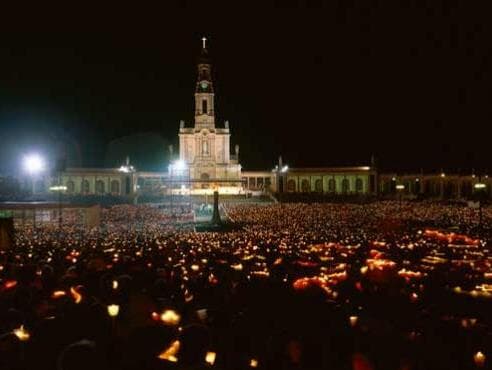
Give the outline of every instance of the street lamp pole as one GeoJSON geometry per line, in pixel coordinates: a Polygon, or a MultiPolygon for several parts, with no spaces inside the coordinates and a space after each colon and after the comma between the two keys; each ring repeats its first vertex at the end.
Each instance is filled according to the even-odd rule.
{"type": "Polygon", "coordinates": [[[482,213],[482,200],[486,188],[486,184],[481,182],[481,174],[479,177],[478,183],[475,184],[474,187],[477,192],[478,199],[479,205],[479,227],[481,230],[482,226],[482,222],[483,218],[482,213]]]}
{"type": "Polygon", "coordinates": [[[402,193],[405,188],[406,187],[402,184],[398,184],[397,186],[396,184],[396,188],[399,194],[399,211],[401,214],[402,202],[402,193]]]}

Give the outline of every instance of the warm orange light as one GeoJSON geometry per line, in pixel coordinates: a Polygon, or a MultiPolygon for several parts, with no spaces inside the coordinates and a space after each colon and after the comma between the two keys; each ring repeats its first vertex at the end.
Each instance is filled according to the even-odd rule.
{"type": "Polygon", "coordinates": [[[160,317],[161,320],[164,324],[173,326],[178,325],[181,319],[181,317],[176,311],[168,309],[163,312],[160,317]]]}
{"type": "Polygon", "coordinates": [[[107,309],[109,316],[114,317],[116,317],[119,313],[119,305],[113,304],[107,306],[107,309]]]}
{"type": "Polygon", "coordinates": [[[79,304],[82,300],[82,295],[76,290],[80,287],[74,288],[76,287],[71,287],[70,290],[70,292],[76,304],[79,304]]]}
{"type": "Polygon", "coordinates": [[[18,328],[13,330],[13,334],[21,341],[26,341],[30,339],[30,335],[28,331],[25,329],[23,325],[22,325],[18,328]]]}
{"type": "Polygon", "coordinates": [[[62,290],[58,290],[60,291],[54,291],[51,296],[53,299],[57,299],[61,297],[66,296],[66,292],[62,290]]]}
{"type": "Polygon", "coordinates": [[[10,289],[15,287],[17,285],[17,281],[15,280],[7,280],[4,284],[4,288],[6,289],[10,289]]]}
{"type": "Polygon", "coordinates": [[[480,351],[479,351],[475,353],[473,357],[475,365],[478,367],[484,367],[486,358],[484,354],[480,351]]]}
{"type": "Polygon", "coordinates": [[[177,355],[179,351],[180,347],[180,341],[176,340],[166,349],[158,356],[159,359],[168,361],[173,362],[177,362],[178,360],[177,355]]]}
{"type": "Polygon", "coordinates": [[[216,353],[214,352],[209,351],[208,353],[207,351],[205,358],[205,362],[212,366],[214,365],[216,357],[216,353]]]}

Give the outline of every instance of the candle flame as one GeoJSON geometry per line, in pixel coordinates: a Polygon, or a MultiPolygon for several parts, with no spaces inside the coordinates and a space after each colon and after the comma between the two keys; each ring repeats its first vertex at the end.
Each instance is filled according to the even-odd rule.
{"type": "Polygon", "coordinates": [[[214,365],[216,357],[216,353],[214,352],[209,351],[208,353],[207,351],[205,358],[205,362],[212,366],[214,365]]]}
{"type": "Polygon", "coordinates": [[[171,362],[177,362],[178,360],[176,356],[179,351],[180,347],[180,343],[179,340],[176,340],[166,349],[158,356],[159,359],[164,360],[171,362]]]}
{"type": "Polygon", "coordinates": [[[164,324],[173,326],[178,325],[181,319],[181,317],[176,311],[168,309],[163,312],[160,317],[161,320],[164,324]]]}
{"type": "Polygon", "coordinates": [[[82,295],[76,290],[80,287],[74,288],[76,287],[71,287],[70,290],[70,292],[76,304],[79,304],[82,300],[82,295]]]}
{"type": "Polygon", "coordinates": [[[20,326],[20,327],[13,330],[13,334],[21,341],[26,341],[30,339],[30,335],[28,331],[25,329],[23,325],[20,326]]]}
{"type": "Polygon", "coordinates": [[[114,317],[116,317],[119,313],[119,305],[113,304],[112,305],[108,305],[107,308],[109,316],[114,317]]]}
{"type": "Polygon", "coordinates": [[[66,292],[62,290],[58,290],[60,291],[54,291],[51,296],[51,298],[56,299],[60,298],[61,297],[66,296],[66,292]]]}
{"type": "Polygon", "coordinates": [[[8,289],[15,288],[13,287],[17,286],[17,281],[15,280],[8,280],[4,283],[4,287],[6,290],[8,289]]]}
{"type": "Polygon", "coordinates": [[[483,367],[485,364],[486,357],[485,356],[481,351],[479,351],[475,353],[473,357],[474,359],[474,361],[478,368],[479,367],[483,367]]]}

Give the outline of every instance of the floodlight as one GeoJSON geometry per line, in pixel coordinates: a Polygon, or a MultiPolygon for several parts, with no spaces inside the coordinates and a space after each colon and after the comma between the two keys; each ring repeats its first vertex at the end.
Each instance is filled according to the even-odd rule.
{"type": "Polygon", "coordinates": [[[25,171],[32,175],[38,173],[39,173],[44,170],[45,166],[45,163],[43,159],[40,155],[36,154],[31,154],[24,157],[23,164],[25,171]]]}
{"type": "Polygon", "coordinates": [[[178,160],[173,163],[174,170],[185,170],[186,168],[186,164],[184,160],[178,160]]]}

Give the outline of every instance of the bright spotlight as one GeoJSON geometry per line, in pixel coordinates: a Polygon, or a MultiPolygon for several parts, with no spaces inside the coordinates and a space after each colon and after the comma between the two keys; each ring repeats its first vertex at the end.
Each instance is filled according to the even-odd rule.
{"type": "Polygon", "coordinates": [[[42,157],[37,154],[29,154],[31,155],[27,155],[24,159],[23,164],[25,171],[32,175],[40,172],[44,170],[45,166],[45,163],[42,157]]]}
{"type": "Polygon", "coordinates": [[[172,166],[174,170],[178,170],[178,171],[187,169],[186,168],[186,164],[184,160],[178,160],[174,162],[173,162],[172,166]]]}

